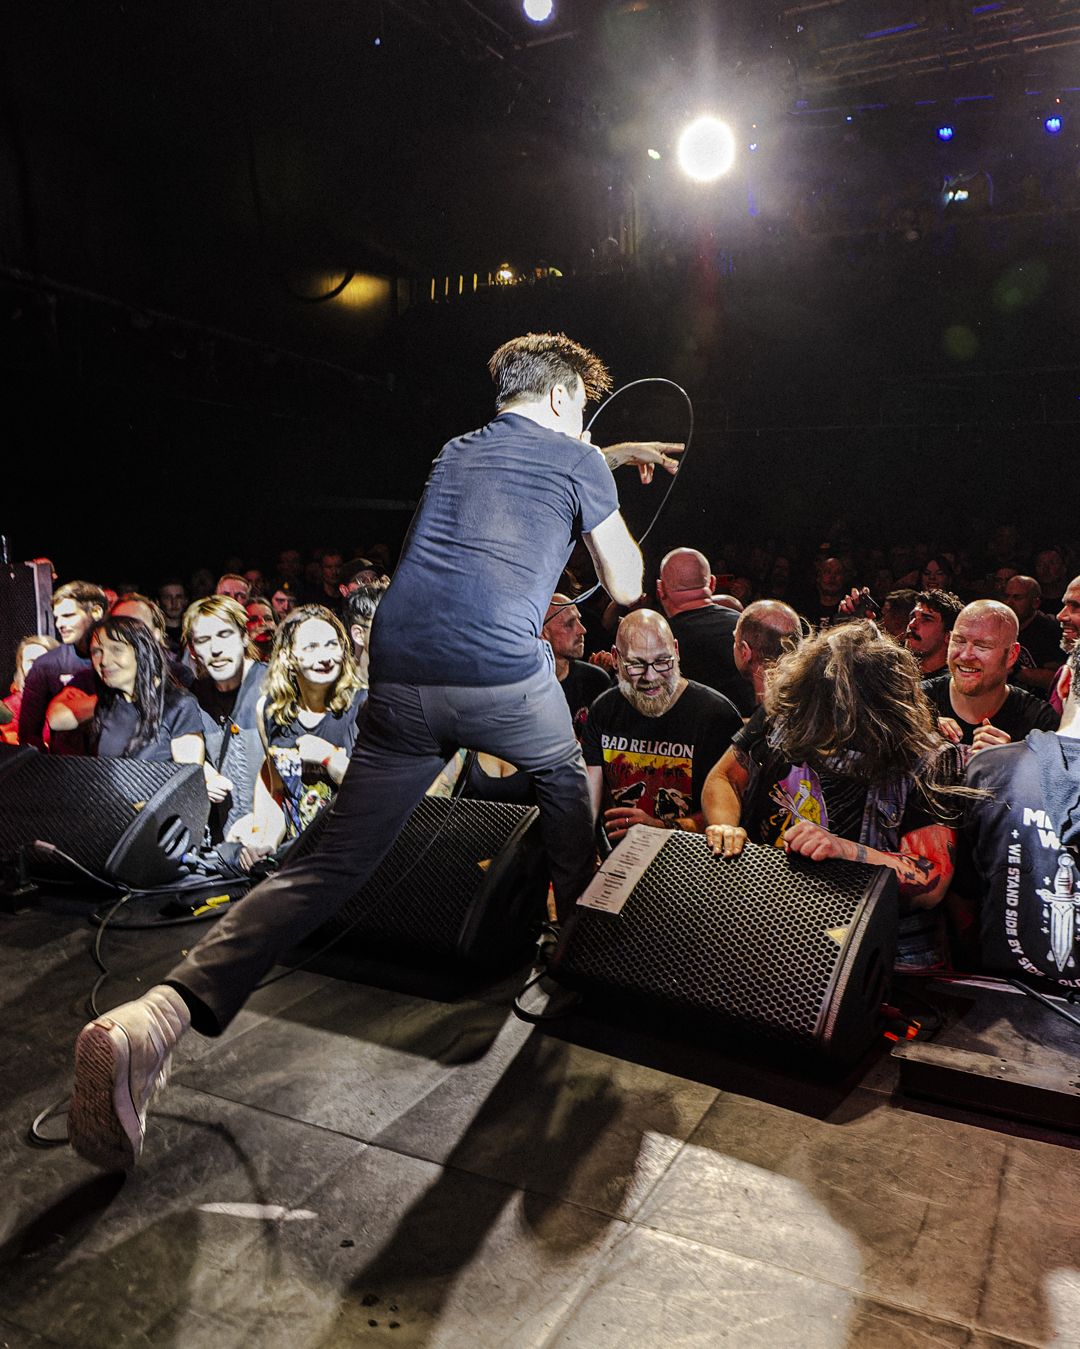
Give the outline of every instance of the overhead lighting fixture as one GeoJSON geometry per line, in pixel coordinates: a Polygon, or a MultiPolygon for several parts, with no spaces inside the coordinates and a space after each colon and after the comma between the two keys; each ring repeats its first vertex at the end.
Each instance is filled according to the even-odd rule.
{"type": "Polygon", "coordinates": [[[1060,133],[1063,124],[1061,118],[1057,116],[1052,116],[1045,119],[1044,124],[1044,128],[1047,133],[1053,135],[1060,133]]]}
{"type": "Polygon", "coordinates": [[[553,17],[555,8],[554,0],[523,0],[522,8],[525,15],[530,21],[538,24],[546,22],[553,17]]]}
{"type": "Polygon", "coordinates": [[[661,160],[661,152],[653,148],[648,148],[647,153],[648,157],[653,160],[661,160]]]}
{"type": "Polygon", "coordinates": [[[937,135],[938,139],[944,142],[951,140],[954,135],[954,128],[950,125],[943,125],[937,128],[937,135]]]}
{"type": "Polygon", "coordinates": [[[694,181],[706,183],[715,181],[729,171],[734,162],[736,151],[735,137],[729,125],[713,116],[702,116],[687,126],[680,135],[677,148],[679,167],[694,181]]]}

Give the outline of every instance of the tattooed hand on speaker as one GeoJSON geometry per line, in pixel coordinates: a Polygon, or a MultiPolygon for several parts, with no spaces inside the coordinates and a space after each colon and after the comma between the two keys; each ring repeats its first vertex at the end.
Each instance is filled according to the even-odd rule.
{"type": "Polygon", "coordinates": [[[852,840],[843,839],[807,821],[800,820],[789,828],[784,837],[784,846],[788,851],[819,861],[833,858],[891,868],[897,876],[901,898],[911,908],[931,908],[944,897],[952,878],[955,861],[955,830],[943,825],[928,825],[905,834],[900,841],[900,852],[885,852],[852,840]]]}
{"type": "Polygon", "coordinates": [[[832,833],[809,821],[798,819],[789,826],[783,837],[783,846],[787,852],[805,856],[816,861],[831,859],[859,860],[852,850],[861,847],[832,833]]]}

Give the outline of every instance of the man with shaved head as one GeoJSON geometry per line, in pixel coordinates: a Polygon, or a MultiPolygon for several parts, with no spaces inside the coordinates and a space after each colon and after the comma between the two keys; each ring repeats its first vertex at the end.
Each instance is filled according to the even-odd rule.
{"type": "Polygon", "coordinates": [[[708,774],[743,723],[736,707],[722,694],[681,674],[678,647],[667,619],[655,611],[644,609],[628,614],[619,625],[614,649],[619,686],[600,696],[589,710],[583,743],[594,813],[597,817],[606,801],[603,822],[608,839],[617,844],[634,824],[696,832],[704,829],[700,793],[708,774]]]}
{"type": "Polygon", "coordinates": [[[682,547],[671,551],[663,558],[657,583],[657,594],[680,650],[680,665],[685,676],[720,692],[732,702],[743,716],[750,716],[754,707],[753,690],[748,680],[742,676],[735,665],[733,648],[737,611],[717,602],[715,592],[716,579],[705,556],[695,549],[682,547]]]}
{"type": "Polygon", "coordinates": [[[588,708],[593,701],[612,686],[606,670],[583,660],[586,629],[577,606],[566,594],[555,593],[549,604],[540,635],[551,648],[555,664],[555,675],[564,693],[578,739],[581,739],[588,708]]]}
{"type": "Polygon", "coordinates": [[[1061,663],[1060,630],[1054,619],[1040,611],[1041,599],[1041,586],[1034,577],[1018,574],[1008,579],[1003,592],[1004,603],[1016,614],[1019,626],[1020,653],[1013,675],[1014,682],[1046,697],[1061,663]]]}
{"type": "Polygon", "coordinates": [[[792,607],[782,601],[765,599],[750,604],[738,617],[734,635],[734,661],[741,675],[751,683],[756,705],[762,702],[765,673],[784,651],[798,645],[802,637],[802,626],[798,615],[792,607]]]}
{"type": "Polygon", "coordinates": [[[1007,683],[1008,672],[1019,654],[1017,617],[1011,608],[996,600],[977,600],[961,610],[950,633],[948,649],[948,674],[924,681],[923,688],[938,711],[941,728],[954,741],[972,746],[974,751],[1021,740],[1033,729],[1055,730],[1059,717],[1045,700],[1007,683]]]}

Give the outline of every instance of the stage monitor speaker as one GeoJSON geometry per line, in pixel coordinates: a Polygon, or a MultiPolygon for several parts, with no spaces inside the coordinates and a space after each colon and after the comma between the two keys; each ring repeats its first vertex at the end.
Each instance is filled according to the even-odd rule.
{"type": "Polygon", "coordinates": [[[22,855],[31,877],[73,879],[79,873],[49,849],[34,847],[36,840],[62,852],[93,874],[135,889],[167,885],[179,876],[183,855],[201,845],[209,808],[202,766],[126,759],[54,757],[23,746],[0,755],[0,859],[10,863],[22,855]]]}
{"type": "MultiPolygon", "coordinates": [[[[897,884],[890,869],[839,861],[813,862],[788,856],[779,848],[747,844],[740,859],[724,861],[711,855],[703,836],[672,832],[615,914],[579,905],[566,926],[549,971],[567,987],[698,1023],[710,1030],[738,1027],[754,1035],[777,1038],[849,1062],[866,1050],[880,1031],[879,1012],[896,950],[897,884]]],[[[604,868],[619,866],[618,848],[604,868]]]]}
{"type": "MultiPolygon", "coordinates": [[[[304,950],[320,949],[336,937],[335,956],[353,951],[366,958],[376,950],[412,961],[438,959],[461,962],[475,971],[506,969],[528,957],[545,916],[549,880],[546,856],[540,837],[537,808],[473,800],[424,797],[372,877],[331,921],[307,940],[304,950]]],[[[325,813],[300,838],[286,860],[305,856],[318,846],[329,812],[325,813]]]]}
{"type": "Polygon", "coordinates": [[[31,561],[0,566],[0,689],[6,694],[14,676],[16,651],[20,640],[29,635],[53,635],[51,602],[53,589],[51,563],[44,558],[31,561]]]}

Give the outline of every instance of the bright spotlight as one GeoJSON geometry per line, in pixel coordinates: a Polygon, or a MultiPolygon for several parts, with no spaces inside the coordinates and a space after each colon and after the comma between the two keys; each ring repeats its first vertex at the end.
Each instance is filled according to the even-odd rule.
{"type": "Polygon", "coordinates": [[[660,152],[654,148],[648,148],[647,153],[648,157],[653,160],[660,160],[662,156],[660,152]]]}
{"type": "Polygon", "coordinates": [[[937,130],[937,135],[940,141],[948,141],[952,139],[954,135],[954,128],[950,125],[942,125],[937,130]]]}
{"type": "Polygon", "coordinates": [[[1062,126],[1062,118],[1055,116],[1051,116],[1044,121],[1044,126],[1046,133],[1054,135],[1060,133],[1062,126]]]}
{"type": "Polygon", "coordinates": [[[522,8],[525,15],[529,20],[535,23],[542,23],[547,21],[554,15],[554,0],[523,0],[522,8]]]}
{"type": "Polygon", "coordinates": [[[677,155],[680,168],[693,180],[705,183],[714,181],[730,170],[734,162],[736,150],[734,133],[727,124],[712,116],[703,116],[688,125],[680,135],[677,148],[677,155]]]}

